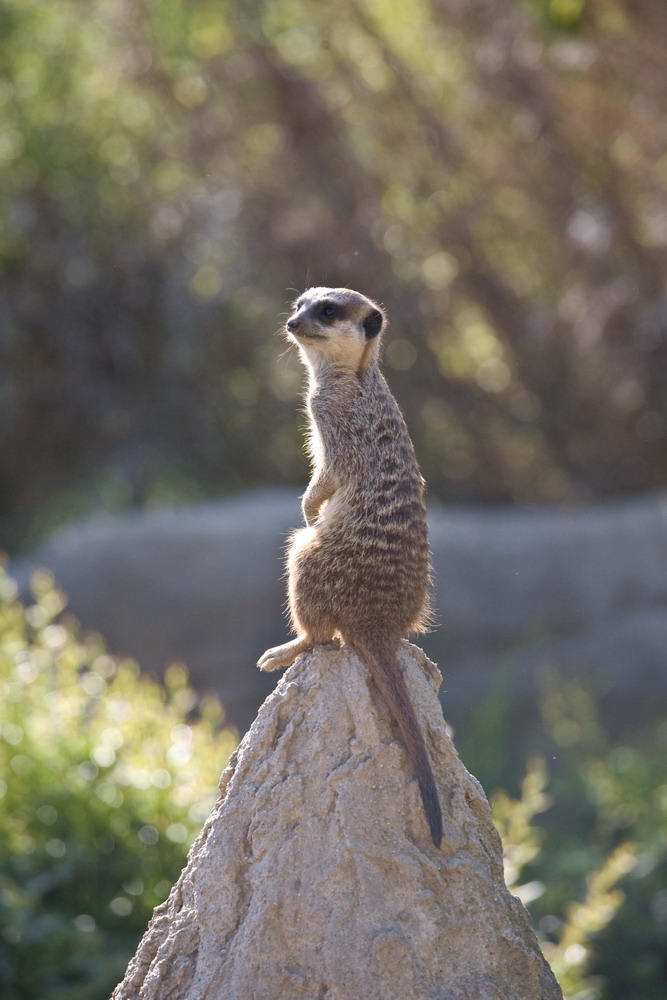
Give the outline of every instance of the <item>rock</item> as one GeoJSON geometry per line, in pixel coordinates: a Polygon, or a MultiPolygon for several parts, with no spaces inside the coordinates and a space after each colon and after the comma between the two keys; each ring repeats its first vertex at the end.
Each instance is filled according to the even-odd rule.
{"type": "Polygon", "coordinates": [[[168,900],[158,908],[113,1000],[395,1000],[562,1000],[561,991],[540,951],[525,910],[504,886],[500,841],[481,787],[462,765],[447,734],[437,694],[441,675],[419,649],[405,642],[400,654],[417,713],[422,722],[442,802],[445,833],[440,851],[433,847],[410,765],[378,692],[370,685],[364,663],[349,650],[323,646],[299,658],[266,701],[221,779],[219,798],[168,900]]]}
{"type": "MultiPolygon", "coordinates": [[[[536,677],[545,665],[566,677],[580,678],[602,701],[602,714],[614,739],[629,737],[667,710],[667,495],[657,495],[636,500],[573,510],[544,509],[518,510],[460,508],[432,509],[429,516],[435,569],[437,629],[423,639],[427,654],[447,666],[448,718],[458,729],[486,696],[500,686],[517,713],[511,724],[527,746],[536,727],[536,677]]],[[[57,533],[43,549],[11,569],[25,587],[31,569],[47,566],[70,598],[71,609],[84,626],[99,629],[113,652],[135,656],[145,671],[158,674],[174,659],[186,662],[196,687],[218,691],[232,721],[244,732],[275,679],[248,668],[266,648],[284,641],[288,633],[281,612],[285,598],[282,552],[287,534],[302,522],[296,490],[268,490],[213,504],[92,519],[57,533]]]]}

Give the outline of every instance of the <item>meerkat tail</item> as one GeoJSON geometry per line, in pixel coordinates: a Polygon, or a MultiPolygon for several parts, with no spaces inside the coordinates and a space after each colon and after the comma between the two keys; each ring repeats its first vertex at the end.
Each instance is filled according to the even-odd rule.
{"type": "Polygon", "coordinates": [[[425,742],[398,662],[395,642],[377,634],[370,636],[350,636],[350,643],[362,654],[370,669],[372,678],[386,702],[392,716],[398,725],[415,771],[432,839],[436,847],[440,847],[442,836],[442,815],[436,786],[425,742]]]}

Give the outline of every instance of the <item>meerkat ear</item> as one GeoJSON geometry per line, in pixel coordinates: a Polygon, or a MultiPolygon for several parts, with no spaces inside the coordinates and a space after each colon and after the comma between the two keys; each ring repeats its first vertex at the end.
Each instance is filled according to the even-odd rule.
{"type": "Polygon", "coordinates": [[[384,324],[385,317],[381,311],[375,308],[363,321],[363,327],[367,339],[371,339],[377,336],[381,331],[384,324]]]}

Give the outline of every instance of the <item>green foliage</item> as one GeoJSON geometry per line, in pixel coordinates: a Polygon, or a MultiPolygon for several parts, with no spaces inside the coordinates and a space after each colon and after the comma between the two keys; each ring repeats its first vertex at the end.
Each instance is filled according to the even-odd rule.
{"type": "MultiPolygon", "coordinates": [[[[551,913],[542,917],[542,925],[551,929],[551,937],[542,936],[542,947],[567,1000],[600,1000],[605,979],[590,972],[595,960],[596,938],[616,916],[625,898],[616,885],[636,864],[635,850],[632,845],[623,844],[611,851],[598,868],[583,877],[583,889],[578,885],[575,890],[583,892],[583,898],[565,902],[558,915],[551,913]]],[[[495,793],[492,799],[494,818],[505,848],[505,875],[508,888],[529,908],[547,894],[547,887],[542,879],[550,879],[552,867],[557,870],[559,860],[553,853],[546,831],[534,823],[535,817],[549,807],[550,801],[545,794],[547,775],[543,759],[530,761],[521,789],[521,798],[514,800],[502,790],[495,793]],[[535,877],[530,881],[522,881],[525,871],[531,871],[535,877]]]]}
{"type": "Polygon", "coordinates": [[[662,725],[638,746],[611,747],[600,729],[592,700],[580,686],[559,684],[545,698],[543,709],[558,752],[550,781],[543,759],[531,760],[518,799],[498,790],[492,796],[493,814],[505,845],[507,883],[528,907],[541,935],[544,950],[568,1000],[662,1000],[667,962],[667,802],[664,763],[667,746],[667,727],[662,725]]]}
{"type": "Polygon", "coordinates": [[[63,598],[46,574],[34,577],[35,602],[26,608],[17,601],[14,582],[0,574],[0,785],[0,992],[4,1000],[104,1000],[119,980],[154,907],[164,899],[182,867],[187,850],[213,804],[217,778],[235,744],[235,735],[223,727],[223,711],[217,700],[197,701],[182,666],[171,667],[164,687],[140,676],[135,663],[111,659],[99,638],[80,636],[75,623],[62,618],[63,598]]]}
{"type": "Polygon", "coordinates": [[[560,30],[573,30],[579,27],[585,14],[586,0],[528,0],[539,11],[547,23],[560,30]]]}

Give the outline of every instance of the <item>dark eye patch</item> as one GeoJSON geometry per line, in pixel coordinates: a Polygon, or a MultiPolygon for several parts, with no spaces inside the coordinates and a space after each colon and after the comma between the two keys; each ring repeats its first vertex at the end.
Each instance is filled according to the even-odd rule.
{"type": "Polygon", "coordinates": [[[317,312],[318,318],[326,322],[331,322],[340,316],[340,309],[331,302],[326,301],[320,304],[319,304],[317,312]]]}

